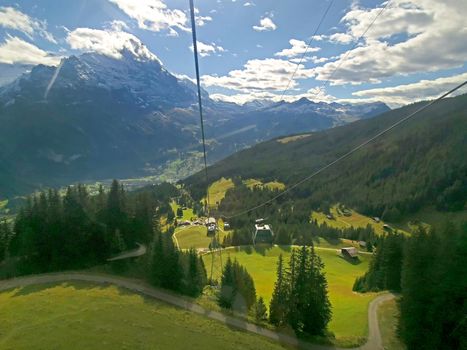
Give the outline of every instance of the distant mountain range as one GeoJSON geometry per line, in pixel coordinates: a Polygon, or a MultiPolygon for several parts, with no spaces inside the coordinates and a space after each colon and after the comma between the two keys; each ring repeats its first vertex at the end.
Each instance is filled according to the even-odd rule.
{"type": "MultiPolygon", "coordinates": [[[[156,56],[140,43],[135,42],[133,46],[121,52],[121,57],[116,58],[94,53],[87,53],[62,59],[59,68],[38,65],[11,83],[0,88],[0,198],[29,192],[43,186],[59,186],[78,181],[151,175],[164,164],[178,158],[188,157],[190,152],[200,150],[196,89],[191,80],[177,77],[166,70],[156,56]]],[[[323,129],[374,116],[390,109],[382,103],[356,105],[317,103],[304,99],[291,103],[283,102],[270,104],[252,103],[243,106],[211,100],[207,92],[203,91],[206,120],[206,130],[209,141],[209,161],[214,162],[238,150],[279,135],[323,129]]]]}

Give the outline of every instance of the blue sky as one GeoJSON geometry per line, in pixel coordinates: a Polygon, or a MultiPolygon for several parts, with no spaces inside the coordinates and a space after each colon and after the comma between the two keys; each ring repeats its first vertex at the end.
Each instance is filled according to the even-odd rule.
{"type": "MultiPolygon", "coordinates": [[[[432,98],[467,78],[467,1],[451,0],[391,0],[373,26],[353,49],[357,39],[386,4],[380,1],[334,0],[315,38],[286,95],[287,101],[305,97],[313,100],[336,101],[382,101],[395,106],[426,98],[432,98]]],[[[88,51],[97,51],[111,56],[127,40],[140,40],[161,60],[166,68],[175,74],[193,77],[194,70],[189,25],[188,0],[51,0],[35,1],[31,0],[7,1],[0,3],[0,68],[12,71],[19,66],[38,64],[57,65],[61,57],[88,51]]],[[[241,103],[255,99],[279,99],[308,41],[331,0],[216,0],[194,1],[197,9],[198,38],[202,56],[200,61],[203,85],[214,98],[241,103]]]]}

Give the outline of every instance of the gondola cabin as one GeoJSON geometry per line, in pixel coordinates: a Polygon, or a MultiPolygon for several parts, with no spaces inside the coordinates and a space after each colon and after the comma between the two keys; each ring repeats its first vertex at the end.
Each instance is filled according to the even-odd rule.
{"type": "Polygon", "coordinates": [[[270,225],[264,224],[255,224],[255,230],[253,234],[253,244],[264,243],[272,244],[273,242],[274,234],[270,225]]]}

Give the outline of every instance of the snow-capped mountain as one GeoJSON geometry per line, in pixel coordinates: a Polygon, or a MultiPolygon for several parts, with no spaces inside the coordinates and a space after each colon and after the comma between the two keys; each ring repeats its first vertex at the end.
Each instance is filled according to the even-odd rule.
{"type": "MultiPolygon", "coordinates": [[[[90,53],[64,58],[58,67],[37,66],[0,90],[0,196],[25,193],[38,187],[64,185],[71,182],[115,177],[119,178],[152,174],[148,169],[154,169],[171,160],[186,156],[187,152],[199,150],[199,120],[195,85],[190,79],[173,75],[165,69],[158,58],[139,42],[129,42],[117,55],[90,53]]],[[[273,104],[263,101],[253,102],[243,106],[230,103],[211,100],[208,93],[203,90],[207,135],[209,139],[209,160],[213,162],[243,148],[275,136],[326,128],[354,120],[374,115],[388,108],[383,105],[366,105],[362,106],[316,103],[304,99],[291,103],[284,102],[273,104]]]]}

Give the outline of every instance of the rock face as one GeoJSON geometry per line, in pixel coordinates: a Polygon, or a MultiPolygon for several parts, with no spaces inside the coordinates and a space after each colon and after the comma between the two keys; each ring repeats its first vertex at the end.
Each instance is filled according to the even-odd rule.
{"type": "MultiPolygon", "coordinates": [[[[186,152],[199,150],[199,125],[195,85],[190,80],[176,77],[165,69],[158,58],[138,41],[130,44],[116,57],[90,53],[64,58],[58,67],[36,66],[13,82],[0,88],[0,197],[26,193],[42,186],[60,186],[73,182],[115,177],[119,178],[145,175],[170,160],[186,156],[186,152]]],[[[254,103],[244,106],[210,100],[208,92],[202,91],[206,109],[207,133],[212,141],[208,149],[211,162],[226,156],[235,151],[274,136],[326,128],[375,115],[388,109],[384,104],[348,105],[317,103],[303,99],[293,103],[254,103]]]]}

